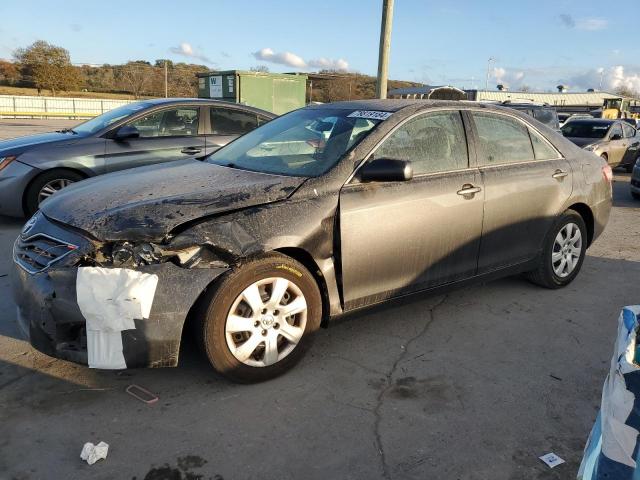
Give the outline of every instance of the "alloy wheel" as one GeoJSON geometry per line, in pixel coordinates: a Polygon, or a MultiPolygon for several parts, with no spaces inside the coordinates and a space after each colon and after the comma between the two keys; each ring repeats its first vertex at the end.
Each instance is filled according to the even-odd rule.
{"type": "Polygon", "coordinates": [[[578,264],[582,251],[582,234],[580,229],[577,224],[570,222],[565,225],[558,233],[554,242],[552,256],[552,263],[553,269],[556,275],[561,278],[565,278],[573,272],[578,264]]]}
{"type": "Polygon", "coordinates": [[[39,204],[58,191],[75,182],[73,180],[67,179],[54,179],[43,186],[40,191],[38,195],[38,204],[39,204]]]}
{"type": "Polygon", "coordinates": [[[241,292],[231,306],[225,324],[225,334],[227,346],[234,357],[243,364],[255,367],[264,367],[275,364],[291,353],[304,335],[307,318],[307,303],[301,289],[293,282],[281,277],[271,277],[254,282],[241,292]]]}

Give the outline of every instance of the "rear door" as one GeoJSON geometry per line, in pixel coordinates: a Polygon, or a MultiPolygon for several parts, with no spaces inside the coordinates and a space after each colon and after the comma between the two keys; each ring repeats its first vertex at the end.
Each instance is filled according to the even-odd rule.
{"type": "Polygon", "coordinates": [[[264,117],[253,112],[235,108],[212,106],[209,109],[209,130],[206,136],[207,153],[212,153],[236,138],[254,129],[269,120],[264,117]]]}
{"type": "Polygon", "coordinates": [[[377,182],[361,183],[354,179],[343,187],[340,194],[339,226],[344,300],[347,310],[383,299],[473,276],[476,270],[483,214],[483,193],[479,172],[469,161],[468,148],[460,111],[452,110],[420,114],[408,120],[391,133],[368,159],[392,158],[410,161],[414,172],[414,178],[405,182],[377,182]]]}
{"type": "Polygon", "coordinates": [[[627,144],[626,150],[623,156],[622,162],[620,162],[624,165],[628,165],[632,166],[635,162],[638,157],[640,146],[640,135],[637,130],[630,125],[623,121],[622,125],[624,137],[624,140],[627,144]]]}
{"type": "Polygon", "coordinates": [[[140,132],[140,137],[119,141],[112,139],[107,139],[106,152],[106,168],[108,172],[147,165],[203,156],[205,152],[205,140],[204,127],[201,121],[201,111],[203,107],[195,105],[175,106],[154,110],[140,117],[136,118],[125,124],[135,127],[140,132]]]}
{"type": "Polygon", "coordinates": [[[572,171],[569,164],[551,144],[538,132],[520,119],[508,114],[472,111],[470,116],[473,120],[475,138],[478,149],[478,165],[484,186],[484,217],[478,267],[479,274],[533,259],[541,249],[544,238],[572,191],[572,171]]]}

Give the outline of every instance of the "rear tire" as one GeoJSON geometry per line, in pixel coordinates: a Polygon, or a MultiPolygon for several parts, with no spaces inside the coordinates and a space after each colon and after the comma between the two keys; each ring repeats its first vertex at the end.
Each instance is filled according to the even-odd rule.
{"type": "Polygon", "coordinates": [[[638,200],[640,200],[640,194],[635,192],[630,192],[633,199],[638,200]]]}
{"type": "Polygon", "coordinates": [[[226,273],[211,292],[204,298],[200,314],[201,326],[199,333],[201,346],[215,370],[229,379],[241,383],[250,383],[264,381],[283,374],[298,362],[312,343],[313,335],[319,328],[322,315],[322,303],[319,289],[314,277],[303,265],[287,256],[279,254],[271,254],[250,261],[226,273]]]}
{"type": "Polygon", "coordinates": [[[575,210],[567,210],[558,218],[546,237],[538,268],[527,274],[528,279],[534,283],[546,288],[555,289],[563,287],[572,282],[580,271],[585,256],[588,240],[586,226],[582,217],[575,210]]]}
{"type": "Polygon", "coordinates": [[[58,170],[45,171],[35,178],[28,187],[25,193],[25,212],[27,216],[31,216],[39,209],[39,204],[43,201],[46,194],[50,195],[70,184],[84,179],[84,176],[76,172],[68,170],[58,170]]]}

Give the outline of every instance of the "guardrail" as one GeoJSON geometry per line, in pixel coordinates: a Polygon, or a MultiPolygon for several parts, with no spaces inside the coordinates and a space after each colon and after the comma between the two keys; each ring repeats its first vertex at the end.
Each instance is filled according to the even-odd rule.
{"type": "Polygon", "coordinates": [[[5,118],[62,118],[77,119],[94,117],[112,109],[132,102],[132,100],[98,99],[86,98],[72,98],[29,96],[0,95],[0,117],[5,118]]]}

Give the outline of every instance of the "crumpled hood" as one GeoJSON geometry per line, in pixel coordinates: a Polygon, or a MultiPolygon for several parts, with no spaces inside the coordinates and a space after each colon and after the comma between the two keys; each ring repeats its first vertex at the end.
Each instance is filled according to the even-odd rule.
{"type": "Polygon", "coordinates": [[[44,146],[41,144],[54,144],[64,142],[74,142],[83,137],[78,135],[55,132],[48,132],[50,133],[45,133],[26,136],[0,141],[0,156],[11,154],[16,155],[22,153],[32,147],[39,146],[44,146]]]}
{"type": "Polygon", "coordinates": [[[272,202],[286,198],[304,182],[305,178],[274,175],[229,168],[195,160],[185,160],[121,171],[79,182],[57,193],[41,205],[42,212],[49,218],[81,229],[101,240],[158,240],[179,225],[205,216],[272,202]]]}
{"type": "Polygon", "coordinates": [[[572,137],[564,137],[568,140],[580,147],[584,147],[588,145],[600,143],[600,139],[594,138],[572,137]]]}

